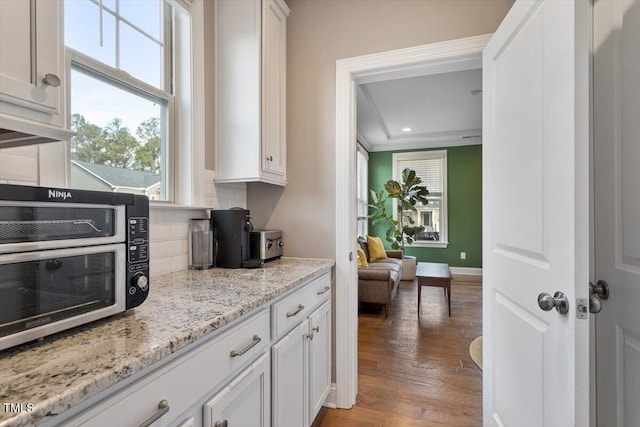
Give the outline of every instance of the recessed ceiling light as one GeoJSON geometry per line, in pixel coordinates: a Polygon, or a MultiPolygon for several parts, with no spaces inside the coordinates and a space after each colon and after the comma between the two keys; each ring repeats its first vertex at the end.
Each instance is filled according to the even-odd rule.
{"type": "Polygon", "coordinates": [[[412,130],[412,128],[408,127],[406,127],[401,130],[404,132],[411,132],[412,130]]]}

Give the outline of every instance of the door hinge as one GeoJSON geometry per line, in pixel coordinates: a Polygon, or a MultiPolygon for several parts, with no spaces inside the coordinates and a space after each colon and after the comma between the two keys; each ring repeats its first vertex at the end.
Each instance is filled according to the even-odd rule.
{"type": "Polygon", "coordinates": [[[579,319],[588,319],[589,307],[589,303],[588,299],[584,298],[576,298],[576,317],[579,319]]]}

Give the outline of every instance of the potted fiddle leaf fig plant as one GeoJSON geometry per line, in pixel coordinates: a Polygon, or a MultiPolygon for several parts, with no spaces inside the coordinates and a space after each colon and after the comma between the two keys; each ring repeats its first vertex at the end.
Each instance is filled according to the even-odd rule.
{"type": "MultiPolygon", "coordinates": [[[[371,199],[372,203],[368,205],[371,210],[369,216],[372,220],[372,225],[382,221],[388,223],[385,239],[390,242],[392,249],[400,249],[404,252],[405,244],[413,243],[416,235],[424,231],[424,227],[416,225],[411,213],[417,213],[416,205],[419,203],[428,204],[427,196],[429,192],[426,186],[420,185],[422,181],[415,171],[406,167],[402,172],[402,181],[389,180],[384,184],[384,189],[377,192],[370,190],[371,199]],[[396,199],[398,216],[394,218],[393,212],[387,212],[387,203],[388,199],[396,199]]],[[[415,277],[415,257],[406,257],[403,267],[407,265],[407,258],[411,259],[412,266],[406,269],[406,274],[403,274],[403,280],[409,280],[415,277]]]]}

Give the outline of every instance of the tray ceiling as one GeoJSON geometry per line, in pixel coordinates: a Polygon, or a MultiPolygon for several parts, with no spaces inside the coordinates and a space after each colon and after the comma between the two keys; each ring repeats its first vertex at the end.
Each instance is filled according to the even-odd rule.
{"type": "Polygon", "coordinates": [[[481,144],[482,110],[482,69],[473,69],[438,74],[359,84],[357,90],[357,125],[358,139],[370,151],[388,151],[393,150],[481,144]],[[412,128],[407,133],[404,128],[412,128]]]}

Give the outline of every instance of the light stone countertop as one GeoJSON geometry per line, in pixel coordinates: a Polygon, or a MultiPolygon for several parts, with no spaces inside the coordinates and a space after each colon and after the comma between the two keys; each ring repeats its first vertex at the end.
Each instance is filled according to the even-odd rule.
{"type": "Polygon", "coordinates": [[[267,263],[260,269],[220,269],[184,271],[151,277],[151,294],[142,305],[132,310],[48,337],[41,341],[0,351],[0,426],[32,426],[44,422],[134,374],[299,285],[330,270],[335,263],[330,260],[284,258],[267,263]],[[23,413],[13,413],[7,410],[7,403],[23,403],[23,413]],[[34,405],[31,413],[25,409],[28,403],[34,405]]]}

